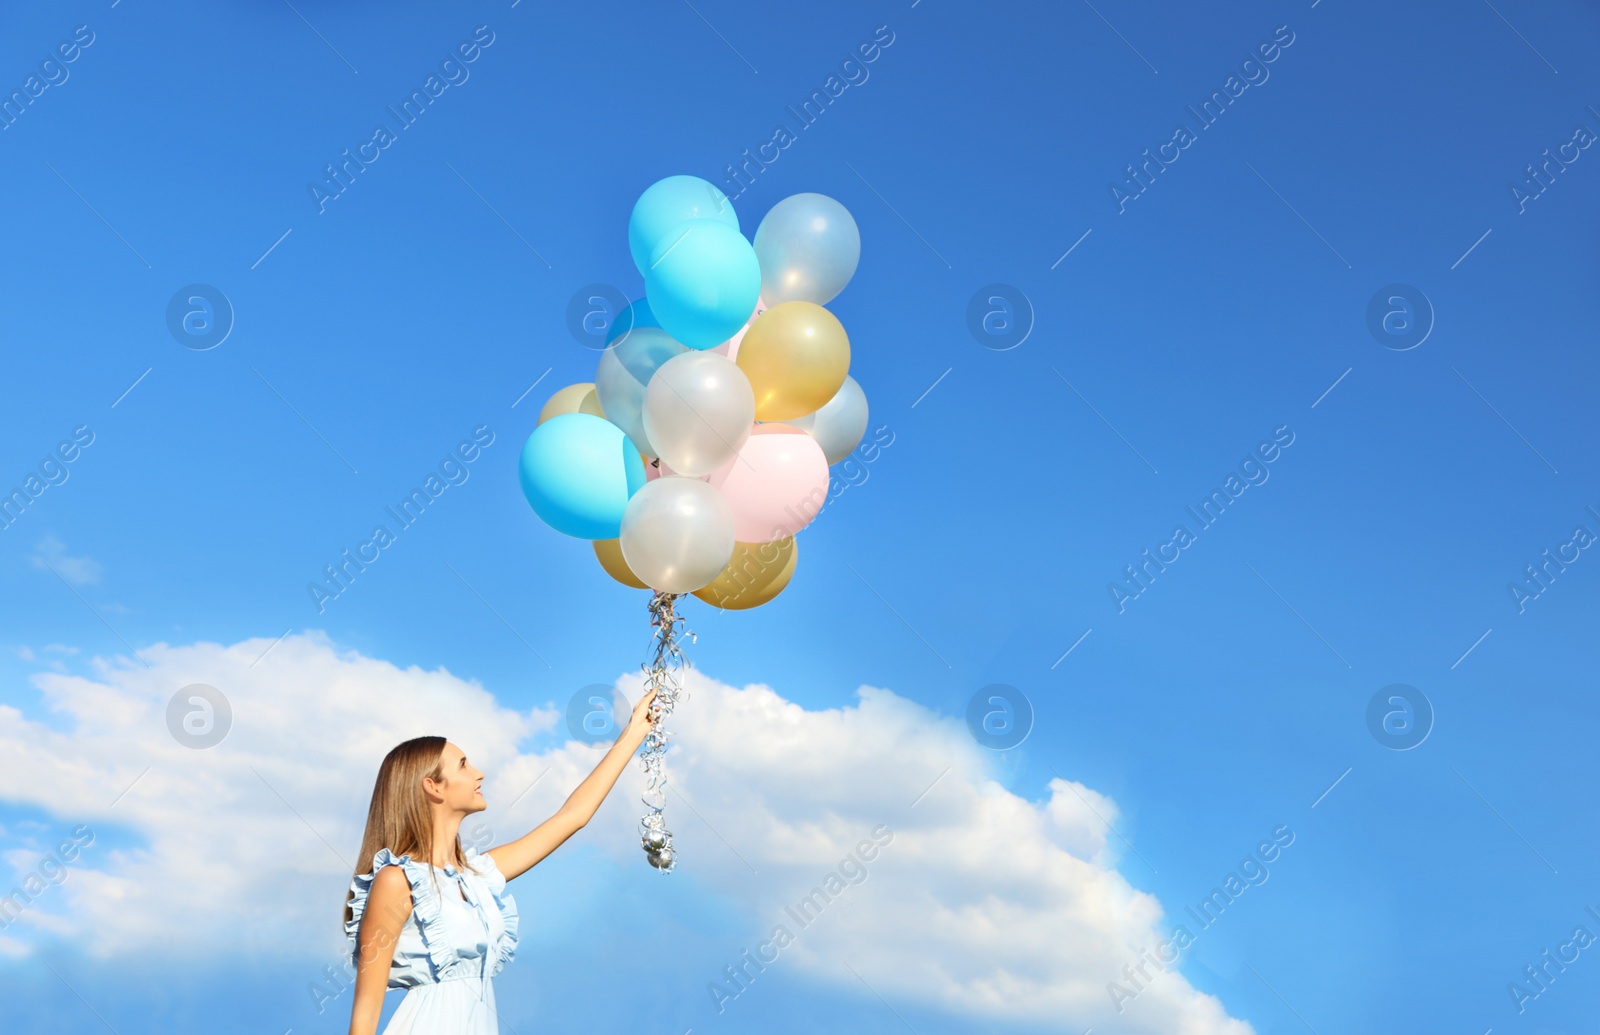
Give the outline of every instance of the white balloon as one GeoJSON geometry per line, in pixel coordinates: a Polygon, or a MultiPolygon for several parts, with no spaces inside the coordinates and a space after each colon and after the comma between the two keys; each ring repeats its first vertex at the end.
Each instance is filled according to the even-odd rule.
{"type": "Polygon", "coordinates": [[[601,355],[595,377],[595,391],[605,417],[624,431],[643,455],[657,456],[644,428],[642,417],[642,408],[646,387],[656,370],[668,360],[689,351],[688,347],[672,338],[666,331],[655,327],[639,327],[618,338],[601,355]]]}
{"type": "Polygon", "coordinates": [[[751,433],[755,416],[755,399],[748,378],[735,362],[714,353],[693,351],[670,358],[657,369],[647,385],[642,409],[643,427],[656,454],[678,474],[697,476],[708,474],[736,455],[751,433]]]}
{"type": "Polygon", "coordinates": [[[813,413],[784,422],[806,430],[821,446],[829,465],[838,463],[847,457],[862,440],[868,421],[868,405],[863,391],[853,378],[846,374],[845,382],[830,401],[813,413]]]}
{"type": "Polygon", "coordinates": [[[621,523],[620,546],[627,565],[639,579],[657,591],[678,594],[700,589],[716,578],[731,559],[735,543],[733,511],[718,490],[703,480],[676,475],[664,475],[646,483],[628,500],[621,523]]]}
{"type": "Polygon", "coordinates": [[[825,305],[842,291],[856,271],[860,255],[860,237],[857,225],[847,209],[833,198],[814,193],[801,193],[781,200],[768,212],[758,227],[753,242],[761,271],[761,296],[769,307],[790,301],[807,301],[825,305]]]}

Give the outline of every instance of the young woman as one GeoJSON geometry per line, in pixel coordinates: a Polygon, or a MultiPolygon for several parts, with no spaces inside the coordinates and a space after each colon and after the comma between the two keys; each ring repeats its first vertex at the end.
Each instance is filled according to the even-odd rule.
{"type": "Polygon", "coordinates": [[[553,816],[522,837],[482,853],[462,847],[458,834],[462,819],[488,807],[479,789],[485,774],[471,766],[461,749],[439,737],[420,737],[397,745],[382,761],[372,797],[359,860],[371,870],[354,874],[343,918],[357,970],[349,1035],[376,1035],[386,988],[408,989],[383,1035],[497,1035],[499,1030],[491,979],[512,959],[518,938],[518,911],[505,885],[545,858],[591,819],[650,728],[651,691],[635,706],[628,725],[593,771],[582,781],[553,816]]]}

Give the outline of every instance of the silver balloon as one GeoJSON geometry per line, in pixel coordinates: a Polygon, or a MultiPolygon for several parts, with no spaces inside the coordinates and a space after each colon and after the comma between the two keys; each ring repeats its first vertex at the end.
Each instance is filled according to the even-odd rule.
{"type": "Polygon", "coordinates": [[[756,232],[753,245],[761,268],[761,295],[769,308],[788,301],[807,301],[823,305],[839,294],[854,274],[860,257],[860,235],[853,217],[838,201],[817,193],[801,193],[781,200],[765,215],[756,232]]]}
{"type": "Polygon", "coordinates": [[[696,477],[710,473],[734,457],[750,435],[755,417],[754,393],[746,375],[736,363],[716,353],[694,351],[671,358],[658,369],[647,384],[642,410],[643,426],[656,455],[678,474],[696,477]]]}
{"type": "Polygon", "coordinates": [[[605,417],[624,431],[643,455],[657,456],[643,426],[642,409],[646,388],[655,371],[668,360],[689,351],[688,347],[677,341],[661,328],[641,327],[621,336],[601,355],[595,377],[595,391],[605,417]]]}
{"type": "Polygon", "coordinates": [[[868,421],[868,405],[863,391],[853,378],[847,374],[843,385],[831,400],[812,414],[784,422],[801,428],[809,433],[822,449],[829,465],[838,463],[847,457],[862,440],[868,421]]]}
{"type": "Polygon", "coordinates": [[[659,852],[647,852],[647,859],[652,866],[658,869],[667,870],[672,868],[675,852],[670,848],[666,848],[659,852]]]}
{"type": "Polygon", "coordinates": [[[704,587],[720,573],[732,556],[735,542],[733,511],[718,489],[703,480],[677,475],[662,475],[637,490],[624,508],[619,542],[627,566],[651,588],[664,593],[683,594],[704,587]]]}

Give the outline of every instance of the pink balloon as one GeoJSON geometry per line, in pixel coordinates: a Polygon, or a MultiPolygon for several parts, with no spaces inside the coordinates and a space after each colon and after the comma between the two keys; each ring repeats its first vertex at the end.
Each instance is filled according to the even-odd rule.
{"type": "Polygon", "coordinates": [[[749,439],[733,459],[707,476],[707,481],[720,490],[734,512],[736,540],[763,544],[793,535],[808,525],[826,502],[830,476],[825,454],[819,444],[802,429],[780,423],[757,423],[749,439]]]}
{"type": "Polygon", "coordinates": [[[764,300],[758,299],[757,306],[754,312],[746,323],[733,337],[709,350],[732,360],[736,360],[738,349],[743,337],[751,325],[768,307],[764,300]]]}

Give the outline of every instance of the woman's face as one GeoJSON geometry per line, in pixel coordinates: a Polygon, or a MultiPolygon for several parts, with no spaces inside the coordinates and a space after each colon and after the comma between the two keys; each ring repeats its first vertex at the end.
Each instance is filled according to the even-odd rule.
{"type": "Polygon", "coordinates": [[[470,764],[462,750],[454,744],[447,742],[441,753],[441,775],[438,781],[424,780],[425,784],[434,795],[443,800],[439,803],[446,809],[469,814],[484,810],[487,806],[480,789],[484,774],[470,764]]]}

